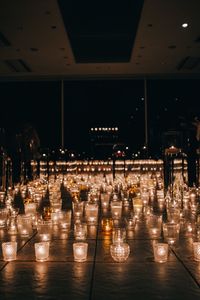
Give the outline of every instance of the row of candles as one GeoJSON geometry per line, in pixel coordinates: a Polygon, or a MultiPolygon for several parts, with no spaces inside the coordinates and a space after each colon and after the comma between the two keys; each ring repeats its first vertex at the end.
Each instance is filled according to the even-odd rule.
{"type": "MultiPolygon", "coordinates": [[[[36,242],[34,245],[35,253],[35,257],[36,261],[41,262],[47,261],[49,256],[49,247],[50,243],[51,242],[48,241],[44,242],[36,242]]],[[[16,260],[17,256],[17,242],[15,241],[10,241],[8,242],[3,242],[2,245],[2,249],[3,259],[6,261],[11,261],[16,260]]],[[[74,261],[81,262],[86,261],[87,257],[88,247],[88,243],[84,242],[75,242],[77,243],[73,243],[73,249],[74,261]]]]}
{"type": "MultiPolygon", "coordinates": [[[[97,225],[98,221],[99,201],[99,194],[100,196],[102,212],[106,210],[111,210],[111,218],[102,218],[102,230],[105,235],[117,232],[117,240],[114,239],[110,247],[110,253],[114,260],[119,261],[125,261],[128,257],[130,253],[130,247],[125,241],[124,236],[121,237],[122,228],[115,228],[115,225],[118,224],[122,217],[122,209],[130,212],[130,199],[124,196],[119,199],[118,194],[113,192],[112,184],[107,182],[102,184],[102,177],[100,187],[104,186],[101,195],[99,192],[100,188],[95,190],[92,196],[92,201],[80,201],[76,187],[72,186],[68,186],[73,198],[72,207],[74,222],[74,233],[75,239],[80,239],[82,247],[88,248],[88,244],[84,241],[87,235],[86,232],[88,225],[97,225]],[[87,223],[82,222],[83,214],[87,223]]],[[[151,178],[149,178],[150,185],[144,186],[145,181],[140,183],[140,194],[136,195],[132,195],[131,201],[134,215],[129,215],[126,219],[127,230],[134,230],[136,223],[143,213],[145,214],[150,234],[152,238],[160,238],[162,228],[164,236],[167,243],[153,243],[154,256],[157,252],[164,253],[168,252],[168,245],[174,245],[178,238],[180,230],[180,219],[182,211],[177,207],[178,201],[174,201],[173,206],[171,201],[164,196],[164,191],[161,189],[157,191],[157,202],[162,206],[167,205],[167,211],[168,221],[162,224],[162,217],[154,214],[152,209],[151,196],[155,191],[155,187],[151,178]]],[[[46,214],[50,213],[50,220],[44,220],[37,217],[36,212],[37,202],[30,202],[25,203],[25,215],[21,215],[17,216],[17,212],[13,208],[9,221],[17,217],[17,224],[12,224],[15,228],[12,232],[12,226],[8,226],[8,233],[16,235],[18,231],[22,236],[29,236],[31,232],[33,224],[35,225],[42,242],[46,243],[44,247],[48,247],[51,234],[51,225],[59,225],[61,230],[69,230],[71,223],[71,211],[61,212],[60,199],[60,192],[58,188],[54,189],[53,182],[50,191],[50,198],[54,210],[48,211],[48,208],[46,214]]],[[[191,211],[196,212],[197,204],[195,193],[188,195],[184,195],[182,203],[186,209],[189,206],[191,211]]],[[[194,250],[198,254],[200,248],[199,241],[194,241],[194,250]]],[[[0,225],[4,224],[3,214],[6,214],[6,209],[1,209],[0,225]]],[[[192,224],[188,223],[188,231],[192,230],[192,224]]],[[[163,262],[164,258],[157,259],[155,255],[155,260],[163,262]]],[[[133,190],[129,189],[129,197],[133,190]]],[[[195,259],[197,259],[197,254],[194,254],[195,259]]],[[[74,244],[78,246],[76,241],[74,244]]]]}

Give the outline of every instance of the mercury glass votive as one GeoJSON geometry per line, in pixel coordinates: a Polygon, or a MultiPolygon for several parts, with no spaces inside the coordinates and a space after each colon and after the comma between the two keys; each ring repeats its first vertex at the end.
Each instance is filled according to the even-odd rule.
{"type": "Polygon", "coordinates": [[[35,248],[35,253],[36,261],[41,261],[39,262],[47,261],[47,260],[49,256],[49,242],[39,242],[34,244],[35,248]]]}
{"type": "Polygon", "coordinates": [[[79,262],[83,262],[87,260],[88,244],[89,243],[81,242],[77,242],[73,243],[73,249],[74,261],[79,262]]]}
{"type": "Polygon", "coordinates": [[[130,248],[129,244],[124,242],[119,242],[121,243],[114,243],[110,245],[110,251],[111,257],[112,257],[114,261],[119,262],[124,262],[128,259],[130,252],[130,248]]]}
{"type": "Polygon", "coordinates": [[[196,261],[200,261],[200,242],[193,242],[193,246],[194,260],[196,261]]]}
{"type": "Polygon", "coordinates": [[[11,261],[16,260],[17,250],[17,242],[13,241],[9,242],[3,242],[2,245],[2,249],[3,259],[6,261],[11,261]]]}
{"type": "Polygon", "coordinates": [[[167,261],[168,259],[168,251],[169,247],[167,243],[156,243],[156,241],[153,245],[154,258],[155,262],[163,263],[167,261]]]}

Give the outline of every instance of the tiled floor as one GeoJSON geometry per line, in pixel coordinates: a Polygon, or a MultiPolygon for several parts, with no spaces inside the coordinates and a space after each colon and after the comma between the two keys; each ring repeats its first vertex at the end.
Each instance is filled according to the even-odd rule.
{"type": "MultiPolygon", "coordinates": [[[[18,249],[17,260],[9,263],[3,261],[2,253],[0,248],[0,299],[24,299],[28,300],[35,299],[53,299],[88,300],[117,299],[121,300],[136,299],[146,299],[150,300],[163,299],[175,300],[180,299],[200,299],[200,263],[194,261],[192,251],[190,238],[181,238],[177,246],[170,252],[168,262],[161,264],[154,262],[153,254],[152,241],[143,222],[139,222],[135,231],[127,240],[130,246],[130,255],[127,261],[123,263],[114,262],[110,254],[109,248],[111,243],[111,238],[103,236],[100,225],[95,228],[89,228],[88,249],[88,256],[87,261],[82,263],[74,262],[72,249],[72,245],[74,241],[73,234],[66,234],[62,233],[55,227],[52,235],[52,239],[50,243],[50,254],[47,262],[35,262],[34,242],[38,240],[37,233],[28,239],[22,239],[17,234],[18,249]]],[[[1,235],[1,242],[6,241],[12,238],[6,233],[1,235]]]]}

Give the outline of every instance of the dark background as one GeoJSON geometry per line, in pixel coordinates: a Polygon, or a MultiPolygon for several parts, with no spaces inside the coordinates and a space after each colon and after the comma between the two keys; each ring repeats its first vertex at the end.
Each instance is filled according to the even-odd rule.
{"type": "MultiPolygon", "coordinates": [[[[90,142],[89,129],[94,126],[104,127],[115,126],[119,127],[119,141],[128,145],[132,152],[140,150],[145,143],[144,92],[144,80],[83,80],[81,81],[64,81],[64,88],[65,148],[69,150],[75,150],[79,152],[89,153],[90,149],[90,142]]],[[[9,141],[11,137],[20,131],[23,124],[27,122],[31,123],[38,133],[40,139],[41,149],[45,148],[56,149],[61,147],[61,81],[43,81],[39,82],[33,81],[27,82],[0,82],[1,109],[0,120],[0,128],[4,128],[6,137],[6,145],[9,145],[9,141]]],[[[189,122],[194,115],[200,115],[200,105],[199,80],[177,80],[147,80],[148,125],[149,154],[153,156],[159,155],[163,143],[162,136],[165,131],[172,130],[180,130],[180,123],[189,122]]]]}

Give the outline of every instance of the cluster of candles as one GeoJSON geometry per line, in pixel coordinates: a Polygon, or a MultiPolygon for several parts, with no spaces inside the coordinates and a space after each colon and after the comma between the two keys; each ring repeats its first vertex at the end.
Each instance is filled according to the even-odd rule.
{"type": "MultiPolygon", "coordinates": [[[[182,226],[188,235],[194,236],[193,245],[194,259],[200,262],[200,220],[198,220],[198,189],[189,190],[179,178],[174,182],[173,189],[165,193],[162,178],[159,173],[154,177],[148,175],[137,177],[133,176],[129,178],[120,177],[114,182],[108,175],[106,178],[102,176],[98,177],[86,175],[81,177],[76,176],[76,181],[72,175],[55,181],[55,179],[48,182],[49,194],[51,208],[45,206],[43,215],[38,216],[37,209],[39,203],[44,192],[43,185],[38,189],[38,184],[27,186],[32,196],[31,201],[24,201],[25,215],[18,214],[18,210],[13,208],[11,199],[7,196],[6,208],[0,208],[0,227],[7,229],[8,234],[13,235],[18,234],[23,237],[29,237],[35,228],[37,230],[40,241],[34,244],[36,261],[46,261],[49,256],[49,249],[53,226],[57,225],[61,232],[70,232],[73,218],[73,232],[75,241],[73,244],[73,253],[75,261],[82,262],[87,260],[88,244],[86,241],[87,237],[88,226],[97,226],[99,221],[99,211],[101,208],[101,229],[104,236],[111,237],[110,253],[112,258],[118,262],[126,261],[130,253],[130,247],[126,240],[126,232],[134,232],[136,224],[145,219],[148,230],[150,236],[153,241],[153,251],[155,262],[166,262],[168,258],[169,246],[173,246],[178,242],[181,226],[182,226]],[[72,198],[72,208],[62,212],[62,207],[60,187],[61,181],[71,194],[72,198]],[[87,201],[80,200],[80,189],[84,187],[88,192],[87,201]],[[120,227],[122,222],[125,221],[125,227],[120,227]],[[154,205],[156,200],[157,207],[156,212],[154,205]],[[162,234],[165,241],[160,241],[162,234]],[[163,217],[166,211],[166,217],[164,221],[163,217]],[[125,217],[121,215],[125,213],[125,217]]],[[[2,244],[2,252],[5,261],[16,260],[17,242],[7,242],[2,244]]],[[[25,190],[23,186],[22,193],[25,190]]]]}

